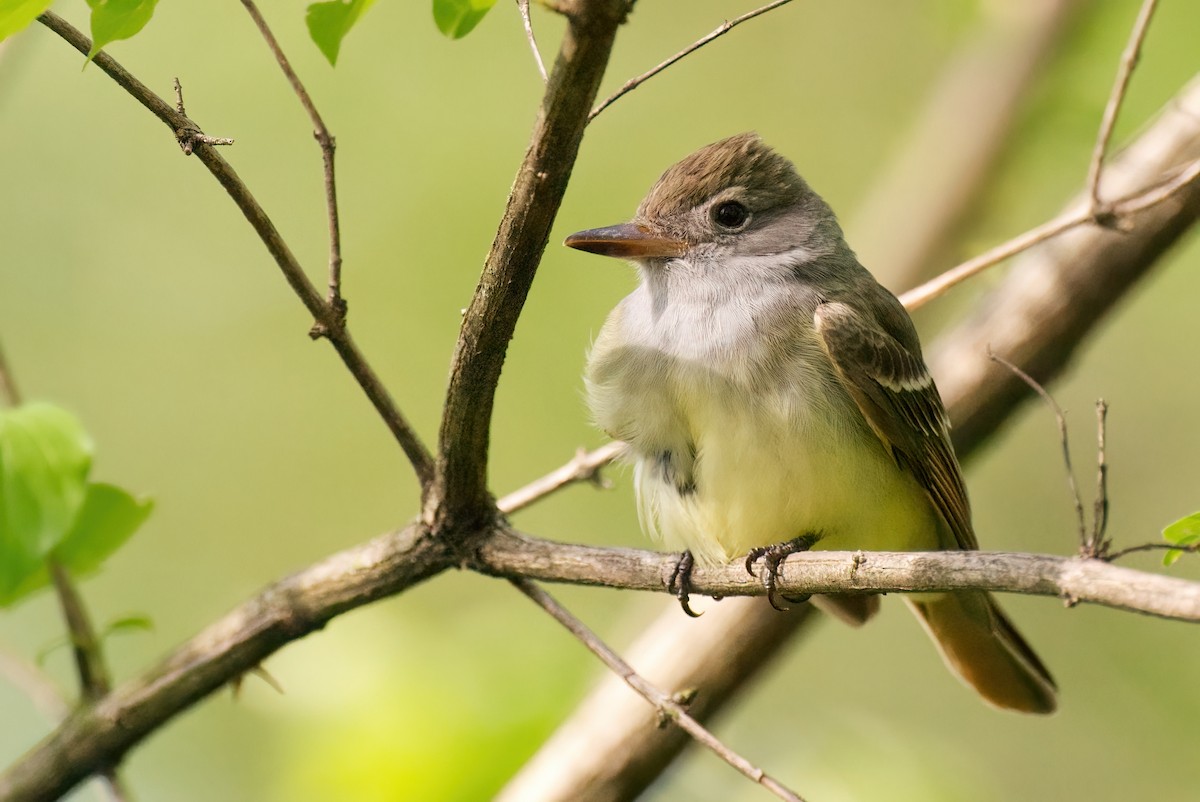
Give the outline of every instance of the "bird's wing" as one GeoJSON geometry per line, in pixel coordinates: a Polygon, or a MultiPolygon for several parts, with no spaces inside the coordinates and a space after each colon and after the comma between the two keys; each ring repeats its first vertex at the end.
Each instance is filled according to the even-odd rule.
{"type": "Polygon", "coordinates": [[[821,344],[845,387],[875,432],[900,465],[913,473],[947,523],[960,549],[977,549],[964,482],[949,439],[949,428],[942,400],[921,356],[872,320],[842,302],[825,302],[818,306],[813,318],[821,344]]]}

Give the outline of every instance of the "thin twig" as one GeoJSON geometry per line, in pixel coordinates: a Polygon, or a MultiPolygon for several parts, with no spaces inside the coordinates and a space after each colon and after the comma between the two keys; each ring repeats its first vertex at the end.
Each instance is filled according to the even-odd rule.
{"type": "Polygon", "coordinates": [[[1182,167],[1175,176],[1165,181],[1159,182],[1148,189],[1114,202],[1112,206],[1113,214],[1120,218],[1143,210],[1163,202],[1200,177],[1200,158],[1182,167]]]}
{"type": "Polygon", "coordinates": [[[790,0],[773,0],[773,1],[731,20],[727,20],[711,32],[648,71],[627,81],[614,93],[593,108],[588,117],[589,123],[614,102],[688,55],[727,33],[738,25],[790,2],[790,0]]]}
{"type": "MultiPolygon", "coordinates": [[[[1094,222],[1094,215],[1089,208],[1077,208],[1068,211],[1001,244],[976,257],[946,271],[940,275],[902,294],[899,299],[908,310],[914,310],[939,297],[958,284],[1015,255],[1078,226],[1094,222]]],[[[1182,170],[1173,178],[1165,182],[1157,182],[1111,203],[1109,207],[1113,216],[1118,219],[1161,203],[1200,177],[1200,160],[1196,160],[1182,170]]]]}
{"type": "Polygon", "coordinates": [[[548,474],[501,498],[497,503],[499,510],[506,514],[511,514],[565,487],[578,482],[586,481],[601,484],[600,469],[607,465],[619,455],[624,446],[622,442],[614,441],[592,451],[580,449],[572,460],[548,474]]]}
{"type": "Polygon", "coordinates": [[[1090,553],[1097,556],[1106,554],[1111,542],[1105,538],[1107,526],[1109,506],[1107,483],[1106,438],[1106,418],[1108,406],[1104,399],[1099,399],[1096,404],[1097,422],[1097,488],[1093,511],[1093,521],[1091,542],[1089,548],[1090,553]]]}
{"type": "Polygon", "coordinates": [[[1140,51],[1158,0],[1144,0],[1119,64],[1116,78],[1106,105],[1090,162],[1087,180],[1087,191],[1090,202],[1090,211],[1095,215],[1099,215],[1104,207],[1098,195],[1104,160],[1120,109],[1127,91],[1133,71],[1140,57],[1140,51]]]}
{"type": "MultiPolygon", "coordinates": [[[[213,146],[225,146],[234,144],[234,139],[225,137],[214,137],[206,135],[196,126],[177,130],[176,134],[178,142],[185,155],[191,155],[199,143],[213,146]]],[[[176,101],[176,109],[181,116],[186,117],[182,88],[179,78],[174,77],[174,90],[176,101]]]]}
{"type": "Polygon", "coordinates": [[[611,670],[659,711],[665,719],[670,719],[699,743],[709,749],[744,776],[761,785],[779,798],[793,802],[804,802],[799,796],[728,747],[687,713],[685,706],[644,679],[627,663],[596,636],[589,628],[560,605],[549,594],[527,579],[512,578],[511,583],[567,629],[611,670]]]}
{"type": "MultiPolygon", "coordinates": [[[[423,489],[428,487],[433,478],[434,466],[432,456],[401,411],[353,340],[347,327],[333,325],[337,317],[313,285],[270,218],[231,166],[214,149],[201,142],[194,153],[226,191],[258,235],[296,295],[326,332],[326,336],[410,461],[423,489]]],[[[92,62],[174,132],[196,127],[195,123],[168,104],[102,50],[92,62]]],[[[37,19],[78,51],[85,55],[91,50],[91,41],[57,14],[47,11],[37,19]]]]}
{"type": "Polygon", "coordinates": [[[56,560],[49,560],[48,567],[66,621],[81,686],[83,699],[87,702],[93,702],[108,693],[111,688],[111,678],[103,658],[102,647],[83,602],[66,568],[56,560]]]}
{"type": "Polygon", "coordinates": [[[344,325],[346,304],[341,294],[341,273],[342,263],[339,216],[337,203],[334,161],[336,141],[329,131],[311,98],[253,0],[242,0],[243,4],[255,23],[280,67],[314,126],[314,136],[320,147],[322,155],[325,193],[329,233],[329,260],[326,302],[333,314],[327,319],[318,318],[313,328],[313,337],[328,336],[330,326],[338,328],[344,325]]]}
{"type": "Polygon", "coordinates": [[[549,82],[548,75],[536,41],[532,26],[530,14],[530,0],[516,0],[518,9],[522,20],[527,40],[534,57],[535,61],[544,84],[549,82]]]}
{"type": "Polygon", "coordinates": [[[991,360],[1006,367],[1041,397],[1051,410],[1055,418],[1059,432],[1060,442],[1067,479],[1068,487],[1072,497],[1076,513],[1078,532],[1081,548],[1086,552],[1088,544],[1084,507],[1072,467],[1067,426],[1064,412],[1050,393],[1035,379],[1013,363],[988,349],[988,355],[991,360]]]}
{"type": "Polygon", "coordinates": [[[1103,559],[1109,563],[1132,553],[1157,550],[1176,551],[1187,553],[1200,553],[1200,542],[1188,544],[1177,544],[1158,542],[1150,542],[1125,548],[1103,555],[1103,559]]]}

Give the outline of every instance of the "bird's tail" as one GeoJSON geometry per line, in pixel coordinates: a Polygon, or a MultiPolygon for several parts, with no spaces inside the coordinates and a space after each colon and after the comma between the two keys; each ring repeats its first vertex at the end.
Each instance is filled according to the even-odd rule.
{"type": "Polygon", "coordinates": [[[908,601],[936,643],[947,665],[967,684],[972,687],[988,702],[996,707],[1030,713],[1045,714],[1055,711],[1057,688],[1048,670],[986,592],[965,592],[923,597],[908,601]]]}

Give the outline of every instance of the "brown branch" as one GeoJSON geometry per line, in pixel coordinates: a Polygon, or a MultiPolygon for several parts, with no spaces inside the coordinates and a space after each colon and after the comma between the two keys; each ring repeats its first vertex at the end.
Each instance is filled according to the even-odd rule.
{"type": "Polygon", "coordinates": [[[0,775],[0,799],[27,800],[57,798],[92,773],[119,760],[127,751],[171,718],[239,676],[252,671],[280,647],[323,627],[329,620],[343,612],[402,591],[448,568],[452,560],[443,545],[415,525],[332,556],[271,586],[238,607],[175,650],[164,661],[90,705],[79,708],[28,754],[0,775]]]}
{"type": "Polygon", "coordinates": [[[661,716],[672,721],[693,739],[710,750],[732,767],[754,782],[761,785],[779,798],[793,802],[804,802],[800,797],[720,741],[689,714],[686,706],[653,685],[640,675],[586,626],[555,601],[549,594],[527,579],[513,578],[511,583],[560,623],[625,683],[659,711],[661,716]]]}
{"type": "Polygon", "coordinates": [[[578,482],[586,481],[601,484],[600,469],[612,462],[624,448],[624,444],[620,442],[612,442],[590,452],[580,449],[572,460],[548,474],[505,496],[497,501],[497,507],[502,513],[511,514],[561,489],[578,482]]]}
{"type": "Polygon", "coordinates": [[[345,321],[346,304],[341,294],[341,275],[342,261],[334,160],[336,144],[311,98],[253,0],[241,0],[263,37],[314,127],[314,136],[322,153],[324,185],[329,234],[329,259],[327,293],[325,300],[330,312],[328,320],[318,319],[313,330],[313,336],[328,336],[328,326],[342,327],[345,321]]]}
{"type": "MultiPolygon", "coordinates": [[[[1102,560],[1039,554],[968,551],[911,552],[848,552],[814,551],[790,556],[783,565],[778,590],[784,596],[839,593],[900,593],[978,590],[1048,596],[1200,624],[1200,583],[1116,566],[1102,560]]],[[[558,543],[500,530],[478,549],[476,569],[501,576],[634,590],[666,592],[678,555],[641,550],[604,548],[558,543]]],[[[695,594],[724,597],[765,595],[762,581],[735,564],[695,567],[690,585],[695,594]]]]}
{"type": "MultiPolygon", "coordinates": [[[[55,798],[93,772],[120,759],[133,746],[171,718],[236,677],[252,671],[279,648],[318,629],[343,612],[401,592],[453,565],[455,558],[444,542],[415,525],[330,557],[264,590],[187,642],[157,666],[93,703],[74,712],[58,729],[0,776],[0,799],[55,798]]],[[[1182,620],[1200,622],[1200,584],[1114,566],[1102,561],[1040,555],[979,552],[811,552],[789,558],[777,586],[783,593],[878,592],[918,592],[978,589],[1046,595],[1182,620]]],[[[500,529],[482,542],[476,567],[507,576],[665,592],[677,556],[647,551],[587,547],[537,540],[500,529]]],[[[763,595],[762,583],[733,566],[697,567],[691,581],[696,592],[714,595],[763,595]]],[[[756,642],[758,651],[768,651],[768,643],[756,642]]]]}
{"type": "MultiPolygon", "coordinates": [[[[1089,206],[1078,206],[980,255],[946,271],[937,277],[898,296],[907,309],[914,310],[941,296],[958,284],[1020,253],[1078,227],[1095,222],[1095,213],[1089,206]]],[[[1155,184],[1132,192],[1109,204],[1110,214],[1116,220],[1150,208],[1167,200],[1197,180],[1200,175],[1200,160],[1184,167],[1176,177],[1168,182],[1155,184]]]]}
{"type": "Polygon", "coordinates": [[[568,182],[586,125],[587,113],[605,69],[617,29],[629,9],[626,0],[594,0],[574,4],[568,16],[568,24],[525,158],[518,172],[480,280],[463,322],[454,354],[440,432],[437,480],[425,500],[425,519],[438,533],[481,531],[496,513],[486,483],[490,428],[495,391],[510,340],[531,285],[568,182]]]}
{"type": "Polygon", "coordinates": [[[63,611],[80,681],[83,703],[91,703],[108,693],[111,688],[111,678],[103,657],[102,648],[83,601],[68,572],[60,563],[51,559],[47,566],[63,611]]]}
{"type": "Polygon", "coordinates": [[[1127,91],[1132,73],[1140,57],[1141,48],[1158,0],[1144,0],[1119,63],[1117,75],[1105,108],[1090,162],[1086,186],[1089,199],[1089,210],[1097,217],[1103,213],[1104,207],[1099,195],[1099,190],[1104,160],[1120,109],[1127,91]]]}
{"type": "MultiPolygon", "coordinates": [[[[278,265],[288,283],[323,331],[410,461],[422,486],[426,487],[432,479],[434,469],[432,457],[352,339],[346,327],[337,325],[338,313],[319,294],[269,217],[230,165],[206,142],[198,141],[194,153],[227,192],[246,218],[278,265]]],[[[102,50],[92,62],[168,127],[179,140],[199,132],[198,126],[149,89],[102,50]]],[[[78,51],[86,55],[91,47],[91,40],[53,12],[45,12],[37,19],[78,51]]]]}
{"type": "Polygon", "coordinates": [[[625,82],[618,90],[600,103],[588,114],[587,121],[589,123],[616,101],[648,80],[697,50],[724,35],[738,25],[790,2],[790,0],[774,0],[763,6],[746,13],[732,20],[725,21],[711,32],[646,72],[625,82]]]}
{"type": "MultiPolygon", "coordinates": [[[[235,141],[233,138],[221,137],[213,137],[204,134],[196,127],[183,132],[177,132],[177,138],[180,146],[185,155],[192,155],[197,144],[204,144],[214,146],[226,146],[233,145],[235,141]]],[[[178,77],[174,77],[173,82],[176,101],[175,107],[179,114],[186,117],[186,113],[181,83],[178,77]]]]}
{"type": "MultiPolygon", "coordinates": [[[[977,443],[995,431],[998,422],[1008,416],[1016,402],[1032,395],[1023,382],[985,356],[989,346],[1045,385],[1063,369],[1081,343],[1108,311],[1200,218],[1200,184],[1195,178],[1200,151],[1200,78],[1187,84],[1142,134],[1105,168],[1106,185],[1122,195],[1168,174],[1178,176],[1164,186],[1179,187],[1169,200],[1130,215],[1126,232],[1092,225],[1077,229],[1025,255],[1012,266],[1003,285],[977,306],[978,312],[939,340],[930,351],[930,363],[951,413],[956,447],[977,443]],[[1178,179],[1193,176],[1185,183],[1178,179]]],[[[1074,200],[1069,208],[1080,208],[1080,200],[1074,200]]]]}

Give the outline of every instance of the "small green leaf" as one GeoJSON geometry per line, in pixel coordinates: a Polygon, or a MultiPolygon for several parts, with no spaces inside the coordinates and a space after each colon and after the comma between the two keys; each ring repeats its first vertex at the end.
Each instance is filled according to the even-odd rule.
{"type": "Polygon", "coordinates": [[[373,4],[374,0],[330,0],[311,4],[307,7],[306,21],[310,36],[332,66],[335,66],[342,40],[365,11],[373,4]]]}
{"type": "Polygon", "coordinates": [[[153,631],[154,627],[152,619],[148,616],[144,615],[130,615],[115,620],[109,623],[104,629],[101,638],[104,639],[113,634],[134,631],[153,631]]]}
{"type": "Polygon", "coordinates": [[[132,38],[150,21],[158,0],[86,0],[92,11],[91,18],[91,29],[93,44],[85,63],[90,62],[102,48],[114,41],[132,38]]]}
{"type": "Polygon", "coordinates": [[[138,499],[119,487],[103,483],[92,483],[88,485],[86,498],[72,529],[54,551],[54,556],[76,576],[96,570],[105,559],[119,548],[144,522],[154,507],[149,499],[138,499]]]}
{"type": "Polygon", "coordinates": [[[51,5],[52,0],[0,0],[0,42],[26,27],[51,5]]]}
{"type": "MultiPolygon", "coordinates": [[[[152,511],[153,503],[147,499],[137,499],[120,488],[105,483],[88,483],[85,500],[70,531],[52,551],[51,556],[77,577],[96,571],[105,559],[117,550],[140,526],[152,511]]],[[[52,583],[49,572],[44,562],[38,569],[24,578],[6,599],[0,595],[0,606],[22,598],[52,583]]]]}
{"type": "Polygon", "coordinates": [[[53,639],[44,645],[35,655],[34,662],[40,668],[45,668],[45,664],[50,655],[61,648],[69,646],[71,642],[70,636],[63,635],[53,639]]]}
{"type": "Polygon", "coordinates": [[[459,39],[470,33],[492,7],[496,0],[433,0],[433,14],[436,25],[443,34],[453,39],[459,39]]]}
{"type": "Polygon", "coordinates": [[[16,592],[39,570],[44,571],[44,560],[63,540],[71,529],[87,494],[87,476],[91,466],[92,445],[80,422],[68,412],[50,404],[32,404],[9,410],[0,410],[0,607],[16,599],[16,592]]]}
{"type": "MultiPolygon", "coordinates": [[[[1163,529],[1163,536],[1166,541],[1181,546],[1190,546],[1200,542],[1200,512],[1196,512],[1172,523],[1163,529]]],[[[1169,550],[1164,557],[1164,566],[1170,566],[1182,556],[1184,552],[1177,550],[1169,550]]]]}

